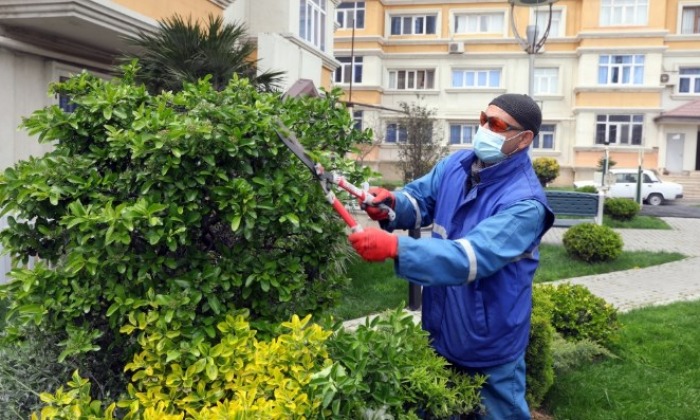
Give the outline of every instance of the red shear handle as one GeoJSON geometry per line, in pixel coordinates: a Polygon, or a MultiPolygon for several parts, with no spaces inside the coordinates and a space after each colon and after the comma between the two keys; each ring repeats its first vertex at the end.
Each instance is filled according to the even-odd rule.
{"type": "Polygon", "coordinates": [[[340,201],[334,197],[332,204],[333,207],[336,211],[350,228],[352,232],[356,232],[364,230],[362,228],[350,214],[340,201]]]}

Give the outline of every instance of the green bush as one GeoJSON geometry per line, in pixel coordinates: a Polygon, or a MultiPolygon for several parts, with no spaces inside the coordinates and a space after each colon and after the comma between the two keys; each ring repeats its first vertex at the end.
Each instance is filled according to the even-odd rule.
{"type": "Polygon", "coordinates": [[[622,221],[627,221],[633,219],[638,214],[641,209],[640,205],[633,200],[626,198],[606,198],[604,202],[604,213],[614,219],[622,221]]]}
{"type": "Polygon", "coordinates": [[[596,187],[592,185],[586,185],[586,186],[575,188],[575,191],[579,192],[590,193],[598,193],[598,191],[596,187]]]}
{"type": "Polygon", "coordinates": [[[202,418],[355,418],[358,412],[416,419],[413,407],[424,407],[431,413],[469,413],[478,399],[479,378],[454,377],[430,348],[426,337],[396,317],[372,325],[382,335],[346,335],[310,324],[304,314],[321,313],[334,303],[341,285],[347,281],[343,266],[350,255],[345,226],[333,211],[307,169],[278,139],[281,121],[327,170],[340,169],[355,182],[367,174],[349,172],[354,163],[342,158],[354,143],[366,141],[365,133],[351,129],[351,116],[339,102],[339,89],[319,98],[284,98],[277,94],[259,92],[245,80],[235,79],[220,93],[206,80],[155,96],[133,82],[134,66],[127,67],[124,78],[105,81],[84,73],[54,86],[51,92],[67,94],[78,107],[70,114],[54,106],[39,110],[23,122],[30,133],[55,146],[50,154],[20,162],[0,175],[0,213],[9,212],[9,227],[0,233],[1,244],[18,261],[41,257],[34,268],[13,269],[10,283],[0,286],[0,299],[10,302],[3,344],[18,342],[40,329],[57,341],[60,365],[78,367],[70,378],[64,370],[56,374],[68,386],[43,393],[42,418],[73,418],[79,410],[87,418],[202,418]]]}
{"type": "Polygon", "coordinates": [[[541,286],[548,295],[553,305],[552,318],[552,324],[558,333],[568,340],[576,341],[588,339],[609,349],[616,341],[620,326],[617,316],[617,310],[603,299],[594,295],[585,286],[568,284],[546,285],[541,286]]]}
{"type": "Polygon", "coordinates": [[[413,321],[412,316],[400,309],[358,327],[356,332],[345,331],[339,324],[332,331],[295,316],[288,322],[283,323],[277,336],[259,340],[243,314],[231,315],[218,325],[215,340],[189,343],[187,347],[171,347],[171,342],[156,333],[152,324],[143,325],[145,334],[140,336],[145,348],[126,368],[134,373],[126,398],[108,405],[90,397],[90,383],[75,373],[68,389],[41,395],[48,404],[42,411],[42,418],[73,419],[72,414],[79,410],[105,420],[122,408],[126,418],[167,419],[195,418],[200,419],[241,418],[281,419],[294,418],[377,418],[418,419],[418,408],[430,418],[446,418],[451,415],[472,413],[479,404],[479,390],[485,378],[462,375],[447,367],[447,362],[428,347],[428,335],[413,321]]]}
{"type": "Polygon", "coordinates": [[[533,297],[529,343],[526,352],[526,381],[527,385],[526,396],[530,410],[540,406],[546,394],[554,382],[553,355],[552,343],[555,331],[551,323],[552,309],[552,303],[548,295],[539,287],[534,287],[533,292],[533,297]]]}
{"type": "Polygon", "coordinates": [[[568,254],[573,257],[591,263],[615,260],[622,253],[623,243],[621,236],[611,228],[591,223],[582,223],[569,228],[562,237],[564,246],[568,254]]]}
{"type": "Polygon", "coordinates": [[[532,161],[535,172],[542,186],[544,187],[550,182],[554,180],[559,174],[560,168],[559,164],[555,158],[545,157],[538,157],[532,161]]]}

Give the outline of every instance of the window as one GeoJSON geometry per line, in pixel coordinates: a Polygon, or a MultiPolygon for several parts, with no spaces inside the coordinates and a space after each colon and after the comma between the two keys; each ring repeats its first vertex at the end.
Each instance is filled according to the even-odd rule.
{"type": "Polygon", "coordinates": [[[557,94],[559,90],[558,85],[558,76],[559,72],[558,68],[535,68],[534,73],[534,95],[552,95],[557,94]]]}
{"type": "Polygon", "coordinates": [[[481,69],[477,70],[452,70],[452,82],[451,86],[454,88],[496,88],[500,87],[501,71],[500,69],[481,69]]]}
{"type": "MultiPolygon", "coordinates": [[[[548,6],[542,10],[536,11],[534,15],[535,22],[534,23],[538,30],[538,39],[545,33],[550,15],[548,6]]],[[[559,37],[563,36],[561,32],[563,27],[561,24],[562,14],[562,10],[552,10],[551,15],[551,23],[549,37],[559,37]]]]}
{"type": "Polygon", "coordinates": [[[546,150],[554,150],[555,127],[556,128],[554,124],[542,124],[539,132],[537,136],[533,139],[532,146],[533,149],[546,150]]]}
{"type": "Polygon", "coordinates": [[[474,136],[479,126],[478,124],[468,124],[454,123],[450,125],[450,133],[449,138],[450,144],[455,145],[468,144],[472,144],[474,136]]]}
{"type": "Polygon", "coordinates": [[[504,13],[485,13],[483,14],[459,14],[454,16],[454,32],[458,34],[473,33],[502,33],[504,26],[504,13]]]}
{"type": "Polygon", "coordinates": [[[600,26],[625,25],[646,25],[648,12],[648,0],[601,0],[600,26]]]}
{"type": "Polygon", "coordinates": [[[700,34],[700,6],[687,6],[682,8],[681,27],[681,34],[700,34]]]}
{"type": "Polygon", "coordinates": [[[385,142],[390,143],[405,143],[407,140],[407,131],[406,127],[400,124],[396,123],[387,123],[386,129],[385,142]]]}
{"type": "Polygon", "coordinates": [[[300,0],[300,37],[321,50],[325,52],[325,45],[326,41],[325,37],[326,29],[326,4],[327,0],[300,0]]]}
{"type": "Polygon", "coordinates": [[[359,29],[364,29],[365,11],[365,1],[343,1],[337,6],[336,13],[336,20],[340,27],[346,29],[353,28],[353,20],[354,22],[354,28],[359,29]]]}
{"type": "MultiPolygon", "coordinates": [[[[73,113],[77,107],[77,104],[73,103],[68,95],[64,93],[60,93],[58,96],[58,105],[60,109],[67,113],[73,113]]],[[[58,80],[62,83],[66,82],[70,78],[65,76],[60,76],[58,80]]]]}
{"type": "Polygon", "coordinates": [[[596,144],[635,145],[641,145],[643,128],[643,114],[635,114],[633,115],[598,115],[596,127],[596,144]]]}
{"type": "Polygon", "coordinates": [[[679,71],[679,93],[683,93],[700,94],[700,68],[681,68],[679,71]]]}
{"type": "Polygon", "coordinates": [[[436,33],[436,27],[437,15],[418,15],[414,16],[391,16],[391,35],[411,35],[434,34],[436,33]]]}
{"type": "Polygon", "coordinates": [[[389,72],[389,89],[408,90],[421,90],[434,89],[435,70],[393,70],[389,72]]]}
{"type": "Polygon", "coordinates": [[[335,57],[342,65],[336,69],[334,77],[335,83],[341,83],[348,84],[352,82],[355,83],[362,83],[363,57],[352,57],[335,57]]]}
{"type": "Polygon", "coordinates": [[[360,130],[360,132],[363,128],[363,111],[353,111],[353,128],[356,130],[360,130]]]}
{"type": "Polygon", "coordinates": [[[601,55],[599,58],[599,67],[598,82],[602,85],[639,85],[643,84],[644,67],[644,55],[601,55]]]}

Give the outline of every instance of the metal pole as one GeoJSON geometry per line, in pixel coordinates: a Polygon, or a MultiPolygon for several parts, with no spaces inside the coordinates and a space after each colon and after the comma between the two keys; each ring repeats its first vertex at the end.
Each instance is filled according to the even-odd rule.
{"type": "MultiPolygon", "coordinates": [[[[408,301],[408,308],[415,311],[420,309],[422,305],[422,295],[421,286],[409,282],[408,301]]],[[[417,239],[421,237],[421,229],[412,229],[408,232],[410,237],[417,239]]]]}

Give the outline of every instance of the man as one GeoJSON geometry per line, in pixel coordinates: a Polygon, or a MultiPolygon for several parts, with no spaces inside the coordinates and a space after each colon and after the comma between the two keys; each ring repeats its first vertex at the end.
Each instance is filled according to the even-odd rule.
{"type": "Polygon", "coordinates": [[[480,373],[489,377],[481,392],[484,409],[483,419],[530,419],[530,414],[525,398],[525,355],[529,334],[533,277],[539,261],[537,247],[543,234],[551,227],[554,218],[526,151],[540,128],[542,117],[538,105],[527,95],[505,94],[495,98],[481,114],[481,124],[474,138],[473,149],[455,152],[440,162],[425,176],[408,184],[400,193],[394,194],[382,188],[369,189],[375,196],[374,205],[365,209],[371,219],[379,221],[383,229],[371,228],[350,235],[349,242],[366,261],[380,261],[393,257],[397,275],[423,286],[422,327],[428,331],[434,348],[459,370],[471,374],[480,373]],[[390,234],[395,228],[412,229],[433,224],[431,238],[416,239],[390,234]],[[396,218],[390,221],[386,209],[378,204],[386,204],[395,210],[396,218]]]}

